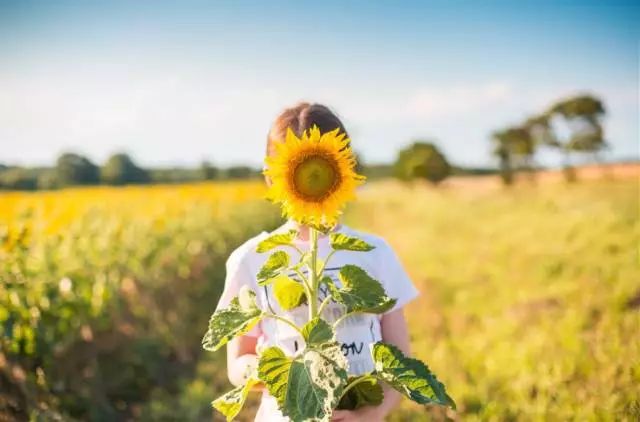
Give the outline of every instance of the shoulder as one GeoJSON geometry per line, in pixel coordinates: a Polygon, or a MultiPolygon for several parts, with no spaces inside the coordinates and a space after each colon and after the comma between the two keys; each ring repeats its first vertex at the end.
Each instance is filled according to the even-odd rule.
{"type": "Polygon", "coordinates": [[[249,239],[232,251],[227,260],[227,265],[233,267],[237,267],[251,259],[257,255],[256,248],[260,241],[261,241],[271,234],[263,231],[249,239]]]}
{"type": "Polygon", "coordinates": [[[227,263],[227,265],[234,266],[238,266],[242,264],[249,264],[264,261],[268,255],[262,254],[257,252],[256,249],[259,243],[263,240],[272,235],[285,232],[290,228],[285,224],[270,232],[263,231],[249,239],[235,249],[229,256],[227,263]]]}

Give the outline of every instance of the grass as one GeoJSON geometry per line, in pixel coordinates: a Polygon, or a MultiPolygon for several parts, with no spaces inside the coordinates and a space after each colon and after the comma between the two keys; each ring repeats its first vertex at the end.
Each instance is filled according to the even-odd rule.
{"type": "MultiPolygon", "coordinates": [[[[430,364],[459,404],[457,413],[412,405],[405,399],[390,421],[466,420],[640,420],[640,224],[638,179],[585,181],[570,185],[548,182],[503,189],[492,184],[460,181],[436,189],[420,184],[409,186],[383,181],[368,184],[345,216],[347,224],[382,236],[391,243],[423,295],[406,308],[414,354],[430,364]]],[[[277,211],[253,200],[264,191],[261,183],[201,184],[174,186],[69,189],[58,192],[1,194],[0,199],[0,319],[4,335],[0,344],[0,419],[7,415],[7,408],[36,415],[56,414],[81,419],[108,419],[114,415],[142,420],[211,420],[210,400],[228,389],[223,353],[202,353],[199,342],[222,285],[224,264],[229,252],[248,237],[278,225],[277,211]],[[67,277],[72,282],[70,292],[61,284],[67,277]]],[[[250,405],[238,420],[252,420],[259,396],[253,394],[250,405]]]]}
{"type": "Polygon", "coordinates": [[[458,403],[458,413],[422,408],[405,402],[390,420],[425,420],[425,412],[435,419],[498,420],[637,420],[640,416],[640,292],[638,183],[628,181],[617,181],[519,186],[513,189],[431,189],[422,185],[410,187],[388,182],[370,186],[350,210],[347,220],[352,226],[381,235],[393,245],[423,295],[406,309],[415,355],[426,361],[445,383],[458,403]]]}

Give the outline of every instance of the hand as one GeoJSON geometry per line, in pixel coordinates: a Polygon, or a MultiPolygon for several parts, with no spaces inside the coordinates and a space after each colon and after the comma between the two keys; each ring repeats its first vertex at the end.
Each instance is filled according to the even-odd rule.
{"type": "Polygon", "coordinates": [[[384,422],[385,412],[378,406],[366,406],[355,410],[337,410],[333,413],[332,422],[384,422]]]}

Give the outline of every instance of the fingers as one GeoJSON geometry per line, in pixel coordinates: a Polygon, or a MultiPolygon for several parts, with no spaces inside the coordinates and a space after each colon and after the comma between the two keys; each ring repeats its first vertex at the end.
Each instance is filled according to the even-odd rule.
{"type": "Polygon", "coordinates": [[[342,411],[338,410],[333,412],[332,418],[332,422],[342,422],[346,421],[348,417],[350,412],[348,411],[342,411]]]}

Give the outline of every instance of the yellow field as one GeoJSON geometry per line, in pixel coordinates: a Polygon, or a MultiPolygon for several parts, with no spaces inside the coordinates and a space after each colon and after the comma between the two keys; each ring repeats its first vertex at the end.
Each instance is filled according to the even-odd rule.
{"type": "MultiPolygon", "coordinates": [[[[459,405],[458,414],[403,404],[391,420],[416,420],[454,418],[469,420],[637,420],[640,415],[640,341],[640,288],[638,182],[627,180],[576,183],[475,189],[469,184],[434,189],[421,185],[408,187],[392,182],[368,183],[345,217],[349,225],[384,236],[395,248],[423,295],[407,309],[415,355],[426,361],[445,383],[459,405]]],[[[224,367],[224,354],[201,353],[200,339],[221,288],[227,254],[255,232],[279,225],[278,211],[260,200],[264,188],[258,182],[175,186],[73,189],[56,192],[0,194],[0,320],[4,334],[0,347],[0,419],[21,420],[28,416],[113,420],[127,417],[144,420],[211,420],[210,400],[228,388],[224,367]]]]}
{"type": "Polygon", "coordinates": [[[0,193],[0,224],[7,224],[17,222],[28,223],[49,233],[56,233],[91,212],[104,213],[117,217],[145,220],[174,218],[197,206],[204,204],[212,206],[217,213],[224,214],[231,210],[230,205],[256,200],[262,197],[266,191],[264,185],[260,180],[253,182],[201,183],[187,185],[172,185],[72,188],[59,191],[31,192],[16,192],[0,193]]]}

